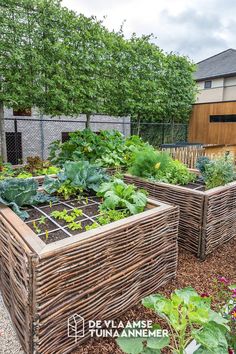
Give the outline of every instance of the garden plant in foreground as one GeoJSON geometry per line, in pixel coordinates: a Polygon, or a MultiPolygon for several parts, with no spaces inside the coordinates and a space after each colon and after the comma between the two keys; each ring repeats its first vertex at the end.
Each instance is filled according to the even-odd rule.
{"type": "Polygon", "coordinates": [[[169,329],[169,338],[128,338],[118,337],[117,342],[120,347],[125,353],[136,354],[159,354],[163,348],[169,348],[173,354],[184,354],[188,344],[195,340],[198,346],[193,354],[226,354],[228,351],[228,343],[227,339],[230,331],[228,320],[219,313],[211,309],[211,299],[207,296],[201,296],[192,288],[188,288],[176,290],[171,294],[170,299],[158,294],[149,296],[143,299],[143,305],[148,308],[154,311],[165,321],[169,329]]]}

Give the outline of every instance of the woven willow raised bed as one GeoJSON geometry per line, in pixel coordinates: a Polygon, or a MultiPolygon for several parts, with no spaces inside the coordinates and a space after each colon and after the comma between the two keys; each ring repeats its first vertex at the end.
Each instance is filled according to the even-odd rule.
{"type": "Polygon", "coordinates": [[[149,200],[148,209],[142,213],[47,245],[8,207],[0,206],[0,265],[1,269],[0,286],[3,298],[12,320],[25,353],[60,354],[68,353],[78,347],[73,338],[67,338],[67,322],[69,317],[75,314],[79,314],[87,320],[93,320],[114,319],[136,303],[142,298],[152,293],[176,275],[177,259],[177,234],[179,214],[178,208],[160,202],[149,200]]]}
{"type": "Polygon", "coordinates": [[[199,258],[203,260],[219,246],[236,236],[236,181],[232,183],[206,191],[200,191],[191,189],[186,187],[157,182],[149,182],[143,179],[129,175],[125,175],[124,179],[126,183],[130,183],[134,184],[140,188],[145,188],[149,193],[150,197],[167,202],[180,207],[180,213],[179,236],[178,241],[179,245],[193,253],[199,258]]]}

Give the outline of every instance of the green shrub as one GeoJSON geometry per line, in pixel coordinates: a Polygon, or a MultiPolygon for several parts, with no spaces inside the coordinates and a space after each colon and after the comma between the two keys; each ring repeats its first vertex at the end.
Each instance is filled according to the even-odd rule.
{"type": "Polygon", "coordinates": [[[146,148],[136,153],[131,167],[130,166],[129,172],[133,175],[140,177],[147,178],[153,177],[155,178],[160,172],[165,170],[171,160],[170,156],[166,153],[162,152],[158,152],[156,151],[152,148],[146,148]]]}
{"type": "Polygon", "coordinates": [[[189,172],[188,168],[182,163],[176,160],[173,160],[167,153],[163,152],[158,152],[153,149],[149,148],[143,150],[136,153],[132,166],[129,170],[131,174],[139,177],[148,178],[167,183],[185,185],[192,181],[196,178],[193,174],[189,172]]]}
{"type": "Polygon", "coordinates": [[[228,156],[230,157],[223,157],[210,161],[209,163],[205,165],[205,170],[203,173],[204,180],[206,185],[206,188],[209,189],[219,186],[222,186],[233,181],[235,178],[235,168],[232,157],[228,156]]]}
{"type": "Polygon", "coordinates": [[[138,149],[140,149],[149,145],[137,136],[131,136],[127,138],[119,132],[115,130],[101,130],[98,134],[88,129],[83,129],[85,130],[70,133],[69,140],[63,143],[56,141],[51,144],[50,149],[50,158],[51,162],[61,167],[66,161],[74,161],[85,160],[103,167],[111,167],[128,166],[132,160],[133,153],[138,149]]]}

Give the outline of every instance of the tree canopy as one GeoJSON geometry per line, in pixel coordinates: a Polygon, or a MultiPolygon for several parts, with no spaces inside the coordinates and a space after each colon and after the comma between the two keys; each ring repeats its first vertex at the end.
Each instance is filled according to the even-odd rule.
{"type": "MultiPolygon", "coordinates": [[[[152,41],[152,36],[144,36],[138,37],[134,34],[130,39],[125,39],[122,29],[118,32],[111,32],[106,29],[102,22],[93,17],[89,18],[75,13],[62,6],[60,0],[0,0],[0,31],[1,35],[0,60],[0,132],[3,128],[3,105],[19,109],[36,106],[44,113],[55,115],[78,115],[82,113],[87,115],[88,122],[92,114],[129,115],[133,120],[160,121],[187,121],[190,107],[194,100],[195,84],[192,75],[194,68],[193,64],[185,57],[174,54],[166,54],[156,45],[152,41]]],[[[1,134],[2,142],[5,134],[1,134]]]]}

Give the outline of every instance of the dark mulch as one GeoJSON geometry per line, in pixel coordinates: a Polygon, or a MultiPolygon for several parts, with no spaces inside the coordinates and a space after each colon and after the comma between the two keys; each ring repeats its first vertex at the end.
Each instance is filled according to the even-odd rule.
{"type": "MultiPolygon", "coordinates": [[[[161,294],[169,295],[174,289],[189,286],[194,287],[199,293],[208,292],[212,296],[214,302],[214,296],[213,279],[219,276],[224,276],[236,284],[236,263],[235,259],[236,249],[236,238],[221,247],[211,255],[210,254],[204,262],[199,261],[193,255],[186,251],[180,249],[177,278],[158,290],[161,294]]],[[[80,348],[73,353],[82,354],[122,354],[122,352],[117,346],[114,339],[91,339],[78,347],[80,348]]],[[[150,310],[146,309],[140,304],[133,307],[122,316],[117,319],[123,321],[123,322],[139,320],[151,320],[155,323],[161,321],[150,310]]]]}

